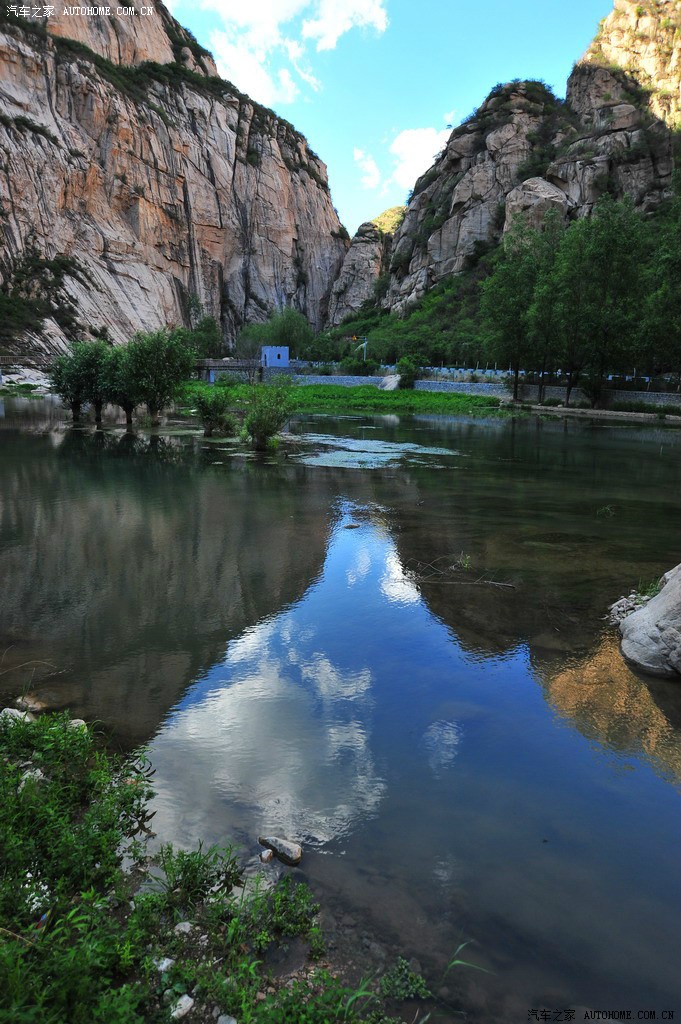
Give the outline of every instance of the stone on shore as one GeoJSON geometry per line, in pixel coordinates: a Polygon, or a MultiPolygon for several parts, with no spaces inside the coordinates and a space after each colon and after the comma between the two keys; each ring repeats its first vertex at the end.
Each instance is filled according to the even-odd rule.
{"type": "Polygon", "coordinates": [[[265,837],[259,837],[258,842],[272,851],[279,860],[288,865],[294,866],[300,863],[302,856],[302,847],[298,844],[284,838],[273,836],[267,836],[265,837]]]}
{"type": "Polygon", "coordinates": [[[673,678],[681,677],[681,563],[664,575],[662,590],[643,607],[626,617],[620,624],[622,639],[621,649],[624,656],[635,668],[655,676],[673,678]]]}
{"type": "Polygon", "coordinates": [[[175,1019],[180,1019],[186,1016],[190,1012],[194,1005],[194,1000],[189,996],[185,994],[176,1002],[171,1011],[171,1017],[175,1019]]]}

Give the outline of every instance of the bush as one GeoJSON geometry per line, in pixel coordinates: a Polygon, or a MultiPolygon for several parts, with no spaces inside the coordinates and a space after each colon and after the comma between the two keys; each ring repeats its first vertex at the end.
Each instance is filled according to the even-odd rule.
{"type": "Polygon", "coordinates": [[[375,375],[379,368],[379,364],[375,360],[371,359],[364,360],[352,355],[344,358],[340,363],[340,368],[343,374],[349,376],[371,376],[375,375]]]}
{"type": "Polygon", "coordinates": [[[290,379],[282,378],[271,384],[255,386],[251,406],[244,423],[246,432],[249,436],[256,451],[266,451],[275,435],[280,431],[289,418],[293,409],[292,386],[290,379]]]}
{"type": "Polygon", "coordinates": [[[397,364],[397,372],[400,376],[399,385],[399,389],[413,389],[419,372],[420,368],[409,355],[400,359],[397,364]]]}
{"type": "Polygon", "coordinates": [[[228,436],[233,436],[236,432],[236,418],[228,412],[232,401],[228,388],[223,386],[216,388],[197,390],[194,396],[194,403],[200,420],[204,428],[204,436],[209,437],[215,432],[228,436]]]}

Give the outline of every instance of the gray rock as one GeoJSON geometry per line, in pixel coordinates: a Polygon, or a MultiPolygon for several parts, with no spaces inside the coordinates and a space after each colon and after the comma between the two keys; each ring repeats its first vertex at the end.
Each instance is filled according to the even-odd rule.
{"type": "Polygon", "coordinates": [[[155,961],[158,972],[162,974],[168,971],[174,964],[176,960],[166,957],[155,961]]]}
{"type": "Polygon", "coordinates": [[[171,1010],[171,1017],[174,1019],[180,1019],[186,1016],[190,1012],[194,1005],[194,1001],[190,996],[185,994],[176,1002],[171,1010]]]}
{"type": "Polygon", "coordinates": [[[269,863],[273,858],[274,854],[271,849],[266,849],[260,853],[259,858],[262,863],[269,863]]]}
{"type": "Polygon", "coordinates": [[[189,934],[193,929],[193,925],[189,922],[185,921],[177,924],[174,929],[175,934],[189,934]]]}
{"type": "Polygon", "coordinates": [[[624,656],[634,667],[655,676],[675,678],[681,675],[681,563],[663,577],[663,587],[659,594],[620,623],[622,638],[621,650],[624,656]]]}
{"type": "Polygon", "coordinates": [[[15,708],[5,707],[0,713],[0,719],[5,719],[18,721],[22,720],[26,720],[30,721],[33,720],[31,715],[26,711],[19,710],[15,708]]]}
{"type": "Polygon", "coordinates": [[[238,1024],[237,1020],[233,1017],[229,1015],[222,1015],[217,1019],[217,1024],[238,1024]]]}
{"type": "Polygon", "coordinates": [[[284,838],[273,836],[266,836],[264,837],[259,837],[258,842],[272,851],[277,858],[284,863],[293,866],[299,864],[302,858],[302,847],[296,843],[284,838]]]}
{"type": "Polygon", "coordinates": [[[72,719],[68,722],[70,728],[81,728],[86,727],[86,722],[82,719],[75,718],[77,719],[72,719]]]}

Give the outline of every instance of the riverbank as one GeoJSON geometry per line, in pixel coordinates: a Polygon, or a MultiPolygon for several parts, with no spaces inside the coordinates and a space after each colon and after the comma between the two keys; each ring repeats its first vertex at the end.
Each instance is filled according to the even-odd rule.
{"type": "Polygon", "coordinates": [[[35,716],[10,707],[0,713],[0,756],[2,763],[0,814],[0,856],[4,869],[0,887],[0,957],[3,979],[0,1006],[15,1024],[41,1019],[128,1024],[182,1019],[197,1024],[281,1024],[334,1022],[399,1024],[399,1019],[388,1016],[381,996],[427,995],[426,984],[402,962],[392,969],[399,982],[391,991],[390,970],[372,986],[347,987],[326,958],[317,905],[308,886],[287,874],[273,885],[263,877],[245,879],[231,846],[213,847],[187,852],[164,845],[154,858],[148,855],[152,769],[141,754],[123,759],[107,753],[100,738],[83,723],[70,720],[67,714],[35,716]]]}

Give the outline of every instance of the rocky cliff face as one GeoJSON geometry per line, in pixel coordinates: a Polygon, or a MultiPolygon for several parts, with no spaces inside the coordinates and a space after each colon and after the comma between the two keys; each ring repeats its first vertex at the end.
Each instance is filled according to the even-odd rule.
{"type": "Polygon", "coordinates": [[[645,0],[641,3],[630,0],[614,0],[614,9],[601,24],[598,35],[584,57],[582,62],[595,66],[609,66],[622,69],[647,91],[649,107],[655,116],[673,126],[681,128],[681,2],[677,0],[645,0]]]}
{"type": "MultiPolygon", "coordinates": [[[[212,60],[157,4],[157,17],[111,23],[105,16],[57,20],[54,27],[59,34],[84,24],[87,37],[77,43],[4,18],[0,26],[0,146],[3,155],[0,182],[0,274],[11,294],[18,266],[60,264],[59,303],[79,322],[122,342],[135,331],[186,321],[188,299],[195,295],[207,313],[220,319],[226,340],[232,340],[242,323],[265,319],[272,310],[288,304],[304,312],[319,329],[347,247],[328,190],[326,168],[292,126],[214,76],[212,60]],[[130,67],[151,57],[156,63],[130,67]]],[[[51,351],[66,344],[65,318],[47,319],[41,345],[51,351]]]]}
{"type": "Polygon", "coordinates": [[[403,221],[404,207],[396,207],[386,211],[374,220],[362,224],[354,236],[347,252],[339,275],[333,287],[329,304],[328,325],[335,326],[354,313],[368,300],[375,298],[380,279],[387,275],[389,269],[394,233],[403,221]]]}
{"type": "Polygon", "coordinates": [[[565,104],[559,101],[538,82],[519,82],[496,88],[473,116],[453,132],[447,145],[430,170],[416,182],[403,225],[394,238],[390,285],[383,305],[400,315],[440,279],[461,271],[485,249],[498,243],[514,217],[522,212],[537,225],[547,210],[554,209],[564,218],[586,216],[606,190],[631,197],[640,209],[653,209],[670,185],[673,165],[670,127],[678,124],[681,99],[681,3],[662,0],[640,4],[615,0],[615,9],[603,23],[597,39],[570,76],[565,104]]]}

